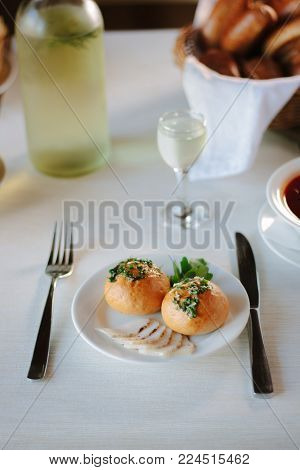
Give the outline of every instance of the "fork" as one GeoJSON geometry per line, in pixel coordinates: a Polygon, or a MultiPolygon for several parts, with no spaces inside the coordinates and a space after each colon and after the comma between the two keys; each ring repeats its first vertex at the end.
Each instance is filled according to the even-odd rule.
{"type": "Polygon", "coordinates": [[[63,225],[61,222],[59,231],[57,221],[55,225],[50,254],[45,273],[51,277],[51,282],[41,321],[38,333],[31,363],[28,373],[27,378],[34,380],[42,379],[45,375],[48,361],[49,353],[52,313],[52,309],[54,292],[58,279],[64,277],[71,275],[73,268],[73,256],[72,225],[70,224],[64,226],[64,238],[63,236],[63,225]]]}

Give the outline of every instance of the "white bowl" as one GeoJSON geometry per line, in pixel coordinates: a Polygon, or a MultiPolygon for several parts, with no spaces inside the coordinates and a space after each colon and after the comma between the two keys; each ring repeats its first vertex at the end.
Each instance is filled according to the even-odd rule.
{"type": "Polygon", "coordinates": [[[266,194],[268,202],[273,210],[287,223],[295,228],[300,234],[300,220],[288,207],[284,202],[283,194],[286,186],[288,182],[298,175],[300,175],[300,157],[291,160],[277,169],[271,176],[268,181],[266,189],[266,194]]]}

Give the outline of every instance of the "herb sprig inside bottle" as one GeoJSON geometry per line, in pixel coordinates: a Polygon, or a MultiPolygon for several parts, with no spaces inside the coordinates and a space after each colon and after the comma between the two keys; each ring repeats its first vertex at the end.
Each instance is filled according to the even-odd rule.
{"type": "Polygon", "coordinates": [[[186,313],[188,317],[192,319],[197,317],[197,312],[200,301],[199,296],[212,288],[208,280],[202,277],[195,277],[192,279],[182,281],[173,285],[173,289],[175,290],[173,301],[179,309],[186,313]]]}
{"type": "Polygon", "coordinates": [[[117,265],[113,268],[109,270],[109,281],[114,283],[119,275],[120,275],[131,281],[139,280],[144,278],[151,273],[153,275],[160,275],[161,273],[160,269],[155,265],[154,265],[152,261],[148,259],[133,258],[129,258],[126,260],[122,261],[117,265]]]}

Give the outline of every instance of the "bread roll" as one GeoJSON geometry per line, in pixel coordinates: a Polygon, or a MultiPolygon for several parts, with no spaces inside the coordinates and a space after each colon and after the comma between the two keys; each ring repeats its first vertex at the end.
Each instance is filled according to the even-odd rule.
{"type": "Polygon", "coordinates": [[[217,1],[207,21],[203,26],[202,30],[203,34],[208,46],[214,47],[219,45],[220,40],[223,33],[233,23],[234,23],[241,13],[246,9],[247,1],[245,0],[217,0],[217,1]]]}
{"type": "Polygon", "coordinates": [[[300,63],[298,62],[299,63],[290,64],[289,68],[288,69],[289,76],[290,75],[300,75],[300,63]]]}
{"type": "Polygon", "coordinates": [[[291,41],[297,40],[300,36],[300,17],[298,17],[283,26],[278,26],[267,39],[264,45],[264,51],[269,55],[275,55],[280,49],[291,41]]]}
{"type": "Polygon", "coordinates": [[[8,31],[6,26],[1,16],[0,18],[0,84],[5,80],[9,72],[9,66],[6,60],[7,41],[7,37],[8,31]]]}
{"type": "Polygon", "coordinates": [[[10,72],[10,66],[7,60],[4,59],[2,65],[1,63],[0,74],[0,84],[2,84],[7,78],[10,72]]]}
{"type": "Polygon", "coordinates": [[[134,258],[130,258],[120,263],[110,271],[110,276],[107,280],[104,287],[105,298],[108,304],[114,309],[124,314],[142,315],[154,313],[160,310],[163,299],[170,287],[169,278],[150,260],[145,260],[134,258]]]}
{"type": "Polygon", "coordinates": [[[211,332],[223,325],[227,318],[229,313],[229,303],[227,298],[220,288],[215,284],[196,277],[196,278],[177,284],[168,292],[163,301],[161,310],[163,319],[167,326],[177,332],[186,335],[197,335],[211,332]],[[199,291],[202,285],[202,292],[199,291]]]}
{"type": "Polygon", "coordinates": [[[296,75],[300,74],[300,37],[292,41],[290,41],[279,49],[276,54],[276,57],[281,63],[285,69],[288,75],[296,75]]]}
{"type": "Polygon", "coordinates": [[[5,166],[3,161],[0,157],[0,182],[2,181],[5,175],[5,166]]]}
{"type": "Polygon", "coordinates": [[[231,76],[240,77],[239,69],[237,63],[234,59],[231,54],[226,51],[215,49],[210,49],[205,53],[199,55],[198,60],[204,64],[211,69],[223,75],[231,76]]]}
{"type": "Polygon", "coordinates": [[[221,40],[221,45],[223,49],[233,53],[237,53],[242,54],[248,51],[255,42],[265,30],[267,28],[275,22],[277,21],[277,15],[274,9],[267,5],[266,5],[259,2],[255,3],[243,13],[233,25],[233,26],[226,31],[221,40]]]}
{"type": "Polygon", "coordinates": [[[272,59],[273,58],[268,57],[260,58],[262,57],[257,57],[247,60],[243,61],[242,66],[243,72],[243,76],[247,78],[256,79],[271,79],[280,77],[283,75],[281,70],[279,64],[272,59]]]}
{"type": "Polygon", "coordinates": [[[299,16],[300,14],[300,4],[299,0],[270,0],[269,3],[274,9],[277,13],[280,18],[285,18],[289,16],[294,16],[292,17],[299,16]]]}

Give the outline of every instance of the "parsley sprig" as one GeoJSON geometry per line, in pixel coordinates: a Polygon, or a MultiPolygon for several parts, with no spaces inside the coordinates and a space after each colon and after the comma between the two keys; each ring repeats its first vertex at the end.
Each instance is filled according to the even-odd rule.
{"type": "Polygon", "coordinates": [[[174,274],[170,276],[170,280],[171,286],[182,281],[187,279],[191,279],[195,277],[200,277],[206,280],[210,281],[214,275],[209,272],[209,268],[207,263],[205,259],[201,258],[197,259],[190,259],[189,261],[187,257],[183,257],[179,264],[173,260],[173,264],[174,274]]]}

